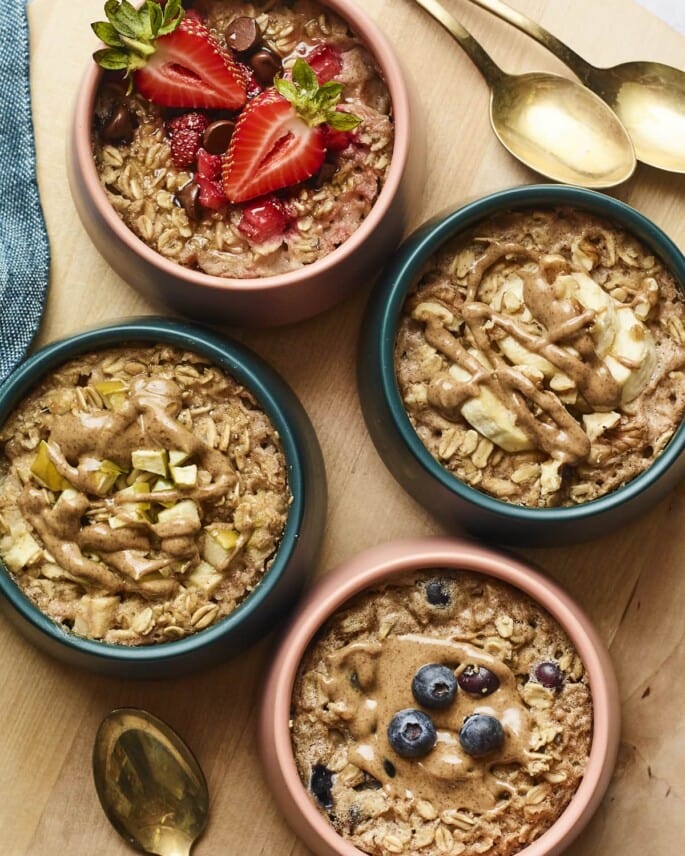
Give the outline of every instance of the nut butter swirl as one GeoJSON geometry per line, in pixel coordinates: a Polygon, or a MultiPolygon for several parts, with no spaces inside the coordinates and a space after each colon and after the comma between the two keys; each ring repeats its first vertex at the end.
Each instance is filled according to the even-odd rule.
{"type": "Polygon", "coordinates": [[[19,498],[19,508],[57,562],[75,577],[110,593],[135,592],[150,597],[170,596],[179,585],[168,573],[175,563],[199,560],[196,537],[201,525],[199,520],[156,522],[140,519],[135,524],[113,529],[106,523],[92,523],[84,527],[81,520],[96,508],[109,508],[114,515],[119,505],[131,501],[131,496],[98,489],[92,478],[92,461],[106,458],[125,469],[130,467],[133,452],[142,449],[181,450],[208,472],[208,482],[194,487],[135,494],[135,501],[175,502],[181,499],[212,502],[227,494],[236,485],[236,475],[228,459],[184,426],[177,418],[182,406],[181,390],[175,382],[167,378],[143,376],[133,379],[124,404],[117,410],[96,412],[79,411],[62,414],[53,420],[46,451],[54,467],[73,489],[62,493],[54,504],[47,492],[28,481],[19,498]],[[88,557],[96,552],[101,562],[88,557]]]}
{"type": "Polygon", "coordinates": [[[322,678],[322,688],[349,731],[351,742],[348,760],[379,781],[386,781],[389,791],[401,797],[420,796],[441,809],[458,808],[484,814],[497,811],[498,805],[515,793],[512,785],[496,775],[495,765],[524,764],[530,759],[531,717],[518,692],[514,675],[504,663],[483,650],[465,642],[411,633],[382,640],[353,642],[327,656],[326,678],[322,678]],[[486,698],[479,698],[460,691],[449,709],[430,711],[437,731],[437,744],[425,758],[411,760],[398,757],[388,742],[387,727],[393,715],[402,708],[417,707],[411,691],[412,677],[426,663],[442,663],[459,672],[470,664],[486,667],[497,675],[501,684],[496,692],[486,698]],[[505,730],[505,745],[486,763],[472,759],[461,748],[458,735],[465,718],[475,713],[489,714],[500,720],[505,730]],[[386,763],[390,760],[397,773],[388,780],[386,763]]]}
{"type": "Polygon", "coordinates": [[[471,378],[462,381],[445,371],[432,380],[427,400],[448,418],[460,410],[466,400],[479,397],[481,387],[487,387],[513,418],[515,424],[530,441],[530,448],[537,448],[563,463],[576,464],[588,457],[590,441],[582,427],[552,390],[545,388],[528,373],[525,366],[511,365],[497,347],[498,337],[506,333],[533,354],[542,356],[556,369],[570,379],[591,410],[610,411],[621,402],[621,387],[600,355],[591,331],[597,320],[598,311],[584,306],[579,300],[564,295],[558,285],[558,276],[573,274],[573,267],[557,257],[550,259],[535,251],[513,243],[501,243],[495,240],[473,267],[468,277],[465,298],[457,313],[464,323],[476,347],[476,352],[466,350],[444,324],[440,316],[426,317],[425,335],[427,342],[450,360],[467,371],[471,378]],[[484,277],[496,263],[518,258],[523,262],[517,272],[523,284],[521,291],[523,302],[539,332],[531,331],[531,324],[495,310],[492,305],[478,299],[484,277]]]}

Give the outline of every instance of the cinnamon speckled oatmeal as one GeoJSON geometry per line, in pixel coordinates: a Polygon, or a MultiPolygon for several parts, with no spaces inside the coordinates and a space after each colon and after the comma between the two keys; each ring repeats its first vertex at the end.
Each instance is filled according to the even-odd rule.
{"type": "MultiPolygon", "coordinates": [[[[110,74],[105,75],[96,101],[93,140],[95,164],[107,198],[126,225],[152,249],[184,266],[213,275],[236,278],[263,277],[299,269],[329,254],[353,233],[369,213],[383,185],[391,160],[394,137],[390,94],[372,55],[340,17],[312,0],[260,0],[250,3],[227,0],[198,0],[184,5],[198,13],[221,48],[230,51],[227,30],[236,18],[254,18],[261,34],[260,53],[266,53],[285,75],[298,57],[312,60],[327,50],[333,51],[336,81],[343,85],[339,110],[352,112],[362,121],[352,134],[337,137],[320,169],[307,181],[296,183],[267,199],[265,216],[263,202],[243,204],[234,204],[221,197],[220,183],[199,177],[205,167],[179,167],[172,156],[170,121],[180,112],[155,105],[134,90],[129,96],[110,74]]],[[[203,110],[200,115],[210,122],[235,119],[235,114],[225,110],[203,110]]],[[[237,55],[250,76],[251,55],[237,55]]]]}
{"type": "Polygon", "coordinates": [[[580,784],[590,749],[592,733],[592,699],[583,664],[565,633],[547,613],[520,591],[481,575],[447,569],[421,570],[357,595],[326,623],[303,658],[292,696],[292,744],[300,776],[320,810],[342,836],[365,853],[381,856],[391,854],[512,856],[536,839],[560,816],[580,784]],[[500,736],[492,744],[475,747],[464,733],[480,720],[500,736]],[[416,681],[427,665],[441,673],[427,697],[416,681]],[[392,728],[404,717],[408,749],[392,728]]]}
{"type": "Polygon", "coordinates": [[[104,350],[73,359],[47,376],[0,427],[0,557],[23,592],[52,620],[77,635],[112,643],[141,645],[171,641],[206,628],[228,614],[258,585],[271,564],[284,529],[290,500],[285,462],[277,432],[250,392],[202,356],[166,345],[138,345],[104,350]]]}
{"type": "Polygon", "coordinates": [[[661,260],[622,227],[582,211],[565,208],[507,213],[483,222],[444,246],[425,266],[418,284],[407,300],[398,329],[395,357],[398,382],[407,413],[423,444],[442,466],[469,485],[502,500],[527,506],[565,506],[590,501],[622,486],[649,467],[666,446],[685,414],[685,307],[676,282],[661,260]]]}

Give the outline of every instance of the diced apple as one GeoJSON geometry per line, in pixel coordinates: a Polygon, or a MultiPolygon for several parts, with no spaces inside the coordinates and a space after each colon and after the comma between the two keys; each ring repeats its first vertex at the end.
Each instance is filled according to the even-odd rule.
{"type": "Polygon", "coordinates": [[[213,595],[224,577],[210,564],[205,561],[201,561],[188,575],[187,580],[189,586],[200,589],[209,596],[213,595]]]}
{"type": "Polygon", "coordinates": [[[193,464],[192,465],[182,466],[170,466],[170,474],[174,482],[181,487],[193,487],[197,485],[198,470],[197,465],[193,464]]]}
{"type": "Polygon", "coordinates": [[[164,524],[177,522],[182,523],[188,523],[198,528],[201,526],[201,522],[197,505],[191,500],[183,500],[176,503],[172,506],[161,510],[158,515],[158,522],[164,524]]]}
{"type": "Polygon", "coordinates": [[[164,478],[167,476],[167,464],[168,456],[166,450],[152,449],[142,449],[133,451],[131,457],[133,466],[138,469],[158,475],[164,478]]]}
{"type": "Polygon", "coordinates": [[[38,451],[31,467],[31,472],[49,489],[55,491],[60,491],[65,489],[71,487],[70,483],[61,475],[52,461],[49,456],[48,449],[48,445],[45,441],[41,441],[38,447],[38,451]]]}
{"type": "Polygon", "coordinates": [[[181,465],[185,463],[188,459],[189,455],[185,452],[180,450],[171,450],[168,455],[169,461],[170,466],[176,467],[181,465]]]}
{"type": "Polygon", "coordinates": [[[10,571],[17,572],[21,569],[39,560],[43,553],[42,549],[30,533],[26,532],[21,535],[3,556],[3,560],[5,564],[10,571]]]}

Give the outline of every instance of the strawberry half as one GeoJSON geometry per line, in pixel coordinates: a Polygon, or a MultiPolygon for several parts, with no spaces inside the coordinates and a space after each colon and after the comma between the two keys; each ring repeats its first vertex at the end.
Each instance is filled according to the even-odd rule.
{"type": "Polygon", "coordinates": [[[134,73],[135,85],[140,94],[157,104],[168,107],[185,107],[226,109],[233,110],[242,107],[246,99],[246,89],[244,79],[232,58],[215,40],[204,25],[196,20],[186,18],[174,32],[157,39],[154,52],[145,67],[134,73]]]}
{"type": "Polygon", "coordinates": [[[299,59],[294,63],[292,81],[276,78],[273,88],[269,88],[249,102],[238,119],[222,169],[224,191],[230,202],[237,203],[247,201],[271,192],[298,184],[316,173],[324,161],[326,149],[326,137],[322,126],[327,123],[341,132],[359,125],[359,118],[349,113],[336,111],[335,107],[342,92],[342,85],[331,81],[320,87],[312,69],[304,60],[299,59]]]}
{"type": "Polygon", "coordinates": [[[222,48],[195,14],[185,15],[179,0],[168,0],[163,7],[152,0],[145,0],[138,9],[127,0],[107,0],[105,11],[108,20],[92,24],[93,31],[108,46],[93,55],[97,63],[108,70],[123,70],[144,97],[162,106],[175,107],[236,110],[243,106],[246,100],[246,85],[243,75],[230,54],[222,48]]]}

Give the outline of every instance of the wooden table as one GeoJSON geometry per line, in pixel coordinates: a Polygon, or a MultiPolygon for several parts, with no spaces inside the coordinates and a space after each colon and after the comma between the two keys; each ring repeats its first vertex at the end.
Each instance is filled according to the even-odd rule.
{"type": "MultiPolygon", "coordinates": [[[[295,839],[265,788],[256,756],[255,726],[260,680],[274,640],[269,638],[239,660],[184,680],[138,683],[96,677],[58,664],[32,648],[4,620],[0,624],[0,852],[5,856],[87,856],[131,853],[105,820],[92,785],[90,761],[93,736],[100,719],[115,705],[144,706],[170,722],[194,748],[206,772],[212,798],[210,826],[194,852],[199,856],[242,853],[246,856],[306,856],[310,852],[295,839]]],[[[685,582],[681,573],[685,536],[685,484],[640,522],[604,539],[572,548],[521,551],[563,582],[594,619],[611,650],[619,678],[623,708],[623,743],[612,786],[593,822],[569,852],[578,856],[664,856],[683,852],[685,836],[685,582]]],[[[355,343],[366,291],[326,315],[284,330],[235,333],[279,369],[303,400],[317,429],[327,464],[331,504],[320,574],[362,548],[397,536],[440,533],[438,525],[400,490],[379,459],[365,431],[354,383],[355,343]]],[[[40,343],[110,318],[157,311],[120,280],[96,253],[76,216],[65,178],[64,150],[71,100],[94,43],[87,24],[101,17],[102,0],[34,0],[31,7],[33,93],[40,185],[53,251],[52,282],[40,343]]],[[[415,224],[446,207],[495,190],[539,180],[505,153],[489,129],[486,85],[458,47],[409,0],[364,0],[364,5],[409,64],[423,97],[431,168],[415,224]]],[[[630,0],[514,0],[518,6],[600,66],[640,57],[683,65],[685,39],[630,0]]],[[[685,248],[685,179],[640,165],[634,177],[614,194],[644,212],[685,248]]],[[[444,0],[508,71],[564,68],[532,41],[462,0],[444,0]]]]}

